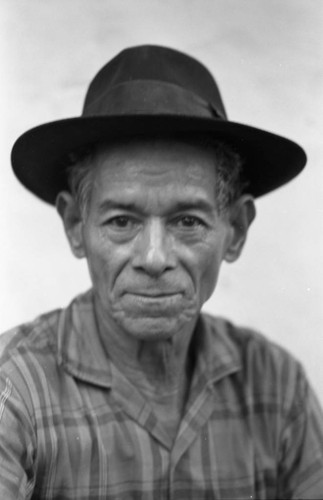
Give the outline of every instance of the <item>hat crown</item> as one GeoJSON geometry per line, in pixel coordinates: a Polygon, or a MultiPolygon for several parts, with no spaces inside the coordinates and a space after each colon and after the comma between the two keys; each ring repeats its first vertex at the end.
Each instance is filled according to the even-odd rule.
{"type": "Polygon", "coordinates": [[[215,81],[204,65],[191,57],[176,50],[159,46],[145,45],[126,49],[118,54],[99,71],[88,88],[82,115],[44,124],[27,131],[18,138],[13,147],[11,156],[13,169],[19,180],[32,192],[47,202],[54,204],[58,192],[68,189],[67,172],[66,166],[71,152],[95,143],[113,141],[121,137],[134,137],[165,134],[175,137],[184,136],[190,137],[195,134],[206,134],[231,145],[240,153],[244,161],[244,176],[248,183],[248,191],[255,196],[260,196],[288,182],[300,172],[306,163],[306,156],[302,148],[290,140],[250,126],[229,121],[226,116],[219,90],[215,81]]]}
{"type": "Polygon", "coordinates": [[[105,65],[95,76],[89,86],[84,104],[83,112],[93,105],[93,101],[98,101],[117,86],[139,82],[147,82],[151,81],[175,85],[198,96],[211,106],[221,118],[227,119],[225,110],[218,87],[213,77],[206,67],[194,58],[176,50],[154,45],[144,45],[126,49],[122,51],[105,65]]]}

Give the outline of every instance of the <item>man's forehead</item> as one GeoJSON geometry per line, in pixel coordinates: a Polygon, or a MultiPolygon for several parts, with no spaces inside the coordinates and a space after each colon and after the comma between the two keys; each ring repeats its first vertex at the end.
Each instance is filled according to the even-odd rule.
{"type": "Polygon", "coordinates": [[[198,144],[183,140],[163,138],[136,138],[102,145],[97,149],[95,163],[99,178],[105,177],[122,183],[133,182],[139,180],[160,179],[161,182],[166,181],[186,184],[191,181],[202,182],[206,175],[209,181],[215,177],[215,155],[210,149],[198,144]]]}
{"type": "Polygon", "coordinates": [[[161,139],[143,139],[132,141],[126,141],[122,143],[105,145],[98,152],[96,163],[96,172],[93,178],[93,193],[97,205],[106,199],[120,202],[122,197],[128,203],[132,203],[140,197],[147,200],[149,196],[172,201],[187,202],[192,198],[202,200],[214,199],[215,174],[214,159],[211,154],[198,147],[185,142],[161,139]]]}

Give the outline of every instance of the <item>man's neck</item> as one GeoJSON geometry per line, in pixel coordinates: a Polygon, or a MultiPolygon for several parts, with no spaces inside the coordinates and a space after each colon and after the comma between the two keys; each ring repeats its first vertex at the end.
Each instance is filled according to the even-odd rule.
{"type": "Polygon", "coordinates": [[[144,340],[135,338],[123,332],[117,327],[113,327],[101,311],[100,307],[96,303],[96,312],[102,341],[109,357],[114,364],[133,385],[162,413],[164,407],[166,412],[172,412],[180,417],[185,406],[192,370],[188,354],[195,323],[189,324],[186,329],[175,334],[172,338],[161,340],[144,340]]]}

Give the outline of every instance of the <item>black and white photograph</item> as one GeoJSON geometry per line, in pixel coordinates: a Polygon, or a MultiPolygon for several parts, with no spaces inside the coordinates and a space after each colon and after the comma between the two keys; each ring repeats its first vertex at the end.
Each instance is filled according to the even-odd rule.
{"type": "Polygon", "coordinates": [[[0,500],[322,500],[323,494],[323,2],[315,0],[0,0],[0,133],[0,257],[0,500]]]}

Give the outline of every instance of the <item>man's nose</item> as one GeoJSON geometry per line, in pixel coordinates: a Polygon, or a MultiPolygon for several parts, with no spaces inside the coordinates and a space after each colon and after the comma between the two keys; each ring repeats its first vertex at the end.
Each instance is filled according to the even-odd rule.
{"type": "Polygon", "coordinates": [[[169,235],[162,220],[154,218],[147,222],[141,232],[138,236],[136,244],[136,252],[133,261],[133,266],[137,269],[144,271],[148,274],[158,276],[167,270],[173,269],[176,263],[173,248],[171,235],[169,235]]]}

